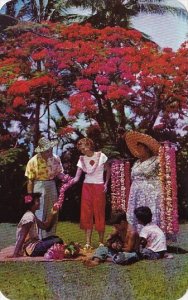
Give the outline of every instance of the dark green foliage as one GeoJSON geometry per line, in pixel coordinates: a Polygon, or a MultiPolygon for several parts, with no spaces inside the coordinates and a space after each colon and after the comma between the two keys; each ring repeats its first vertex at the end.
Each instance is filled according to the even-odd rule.
{"type": "Polygon", "coordinates": [[[11,148],[8,150],[4,150],[0,152],[0,222],[5,222],[9,221],[13,222],[18,220],[22,212],[23,205],[22,202],[22,196],[26,187],[25,186],[25,181],[24,174],[26,162],[28,161],[28,155],[26,149],[16,148],[11,148]]]}

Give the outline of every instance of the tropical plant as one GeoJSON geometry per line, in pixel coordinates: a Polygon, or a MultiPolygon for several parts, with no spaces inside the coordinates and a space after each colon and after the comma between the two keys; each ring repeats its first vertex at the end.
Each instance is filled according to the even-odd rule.
{"type": "MultiPolygon", "coordinates": [[[[178,119],[182,119],[183,124],[187,106],[187,55],[188,50],[185,43],[176,53],[169,49],[159,50],[155,44],[143,40],[141,33],[134,30],[128,30],[118,27],[113,28],[109,27],[101,30],[93,28],[89,25],[83,26],[76,24],[67,27],[61,24],[35,25],[31,24],[13,27],[8,30],[6,40],[1,47],[2,51],[0,72],[1,76],[0,83],[4,87],[1,96],[1,120],[3,124],[11,120],[19,120],[21,128],[28,129],[33,133],[33,127],[35,145],[40,134],[40,106],[44,105],[48,111],[48,115],[50,120],[50,107],[53,102],[65,101],[70,107],[69,115],[73,124],[81,114],[89,123],[98,125],[107,138],[108,142],[114,143],[118,126],[143,129],[148,132],[164,130],[171,132],[179,127],[178,119]]],[[[64,118],[59,133],[69,134],[74,130],[70,127],[71,123],[64,118]],[[66,123],[70,126],[65,129],[66,123]]],[[[48,122],[47,131],[50,135],[50,126],[48,122]]]]}
{"type": "Polygon", "coordinates": [[[139,13],[142,12],[153,14],[162,14],[170,12],[170,13],[185,17],[187,18],[187,14],[186,10],[180,7],[173,7],[166,4],[164,0],[114,0],[116,1],[102,0],[98,1],[84,0],[80,1],[76,0],[50,0],[46,1],[42,0],[38,1],[34,0],[29,1],[25,0],[21,2],[19,0],[15,0],[6,4],[6,13],[19,19],[25,19],[40,22],[45,21],[43,20],[59,21],[67,23],[75,22],[90,22],[94,26],[100,28],[107,26],[114,26],[116,25],[126,27],[131,25],[130,17],[135,16],[139,13]],[[77,7],[81,9],[91,8],[91,12],[90,16],[70,13],[68,9],[72,7],[77,7]],[[17,3],[20,4],[18,9],[17,3]]]}
{"type": "Polygon", "coordinates": [[[92,12],[91,16],[87,17],[82,23],[90,22],[94,26],[98,28],[102,28],[106,26],[114,26],[131,27],[131,17],[136,16],[141,12],[152,14],[161,14],[171,13],[183,17],[187,18],[188,15],[185,9],[178,7],[173,7],[170,5],[166,4],[164,0],[119,0],[111,1],[105,0],[97,1],[85,0],[81,1],[69,0],[68,3],[70,5],[74,5],[77,7],[90,8],[92,12]]]}

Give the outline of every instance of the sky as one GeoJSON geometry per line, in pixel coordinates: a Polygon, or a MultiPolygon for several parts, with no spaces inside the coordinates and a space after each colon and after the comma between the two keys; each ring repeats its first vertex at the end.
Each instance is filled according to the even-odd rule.
{"type": "MultiPolygon", "coordinates": [[[[169,13],[164,15],[156,15],[152,14],[152,15],[141,13],[136,17],[132,18],[132,24],[134,28],[144,32],[150,36],[159,46],[163,48],[165,47],[169,47],[176,51],[185,40],[188,40],[188,20],[182,17],[178,17],[169,13]]],[[[183,2],[188,6],[188,0],[181,0],[182,4],[178,1],[174,0],[165,0],[166,4],[177,7],[182,7],[183,2]]]]}

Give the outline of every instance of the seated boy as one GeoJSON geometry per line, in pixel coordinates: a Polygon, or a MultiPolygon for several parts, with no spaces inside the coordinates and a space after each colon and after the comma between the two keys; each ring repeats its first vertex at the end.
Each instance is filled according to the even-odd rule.
{"type": "Polygon", "coordinates": [[[84,263],[88,266],[95,266],[102,262],[106,260],[111,261],[118,264],[128,264],[138,260],[138,256],[136,252],[138,244],[138,238],[139,238],[138,234],[131,225],[127,223],[126,213],[122,210],[117,210],[112,216],[111,223],[114,227],[114,231],[108,238],[105,246],[99,246],[96,250],[91,260],[88,260],[84,263]]]}
{"type": "Polygon", "coordinates": [[[140,239],[139,237],[140,243],[140,258],[143,259],[153,260],[163,258],[167,250],[165,233],[164,235],[163,231],[158,226],[152,223],[151,224],[152,218],[152,213],[149,207],[145,206],[142,206],[135,209],[134,212],[138,221],[138,223],[144,225],[144,226],[140,232],[140,239]]]}

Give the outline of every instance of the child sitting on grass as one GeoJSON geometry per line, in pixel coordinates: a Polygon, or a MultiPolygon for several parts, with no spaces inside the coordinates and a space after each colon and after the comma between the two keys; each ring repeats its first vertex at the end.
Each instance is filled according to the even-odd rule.
{"type": "Polygon", "coordinates": [[[145,206],[140,206],[134,210],[135,215],[138,221],[138,223],[144,226],[141,230],[139,236],[140,236],[139,240],[140,246],[140,253],[139,255],[141,259],[145,259],[152,260],[163,258],[165,256],[167,249],[166,243],[166,239],[165,235],[161,229],[156,225],[152,223],[151,224],[152,218],[152,213],[149,207],[145,206]]]}
{"type": "Polygon", "coordinates": [[[16,244],[12,257],[24,256],[24,252],[27,256],[43,256],[50,247],[56,243],[60,244],[64,241],[57,236],[50,236],[41,240],[39,239],[38,228],[48,231],[51,229],[56,219],[57,213],[57,209],[56,211],[52,210],[47,220],[43,222],[38,219],[35,215],[36,210],[40,209],[40,199],[41,193],[31,193],[25,196],[25,202],[27,211],[26,212],[21,219],[18,225],[16,235],[16,244]]]}
{"type": "Polygon", "coordinates": [[[96,250],[91,260],[85,260],[84,264],[88,266],[95,266],[102,262],[106,261],[111,261],[118,264],[128,264],[138,260],[138,256],[136,252],[138,243],[138,234],[130,224],[128,224],[126,217],[126,213],[122,210],[118,210],[113,214],[112,218],[111,223],[114,227],[114,231],[108,238],[105,246],[99,246],[96,250]]]}

